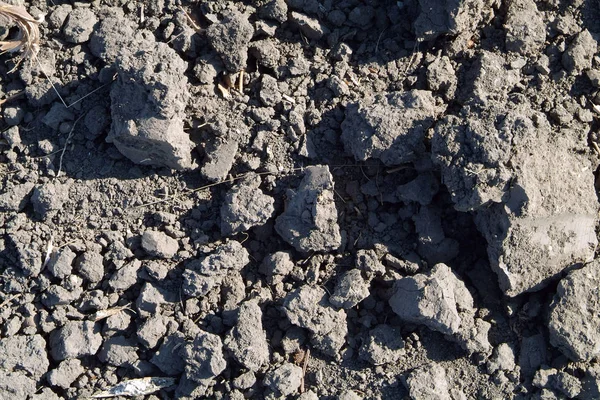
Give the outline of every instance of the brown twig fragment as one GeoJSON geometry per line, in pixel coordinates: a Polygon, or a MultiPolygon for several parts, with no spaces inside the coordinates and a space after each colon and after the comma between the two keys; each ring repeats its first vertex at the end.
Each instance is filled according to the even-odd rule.
{"type": "Polygon", "coordinates": [[[35,57],[39,49],[40,36],[39,25],[43,18],[37,19],[30,15],[24,7],[11,5],[0,1],[0,21],[7,25],[16,25],[19,31],[17,37],[12,40],[0,41],[0,54],[22,51],[23,53],[18,60],[13,70],[18,66],[23,59],[35,57]]]}
{"type": "Polygon", "coordinates": [[[307,369],[310,356],[310,349],[307,349],[305,353],[304,360],[302,368],[303,374],[302,372],[302,377],[300,386],[299,391],[301,394],[304,393],[305,389],[305,377],[307,369]]]}

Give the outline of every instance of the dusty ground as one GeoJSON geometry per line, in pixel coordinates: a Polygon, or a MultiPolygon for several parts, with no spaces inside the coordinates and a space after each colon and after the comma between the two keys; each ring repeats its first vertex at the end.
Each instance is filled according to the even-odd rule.
{"type": "MultiPolygon", "coordinates": [[[[595,0],[330,1],[306,0],[206,1],[163,0],[9,1],[44,19],[38,56],[15,67],[15,55],[0,56],[0,98],[4,99],[0,129],[0,399],[82,399],[97,395],[136,395],[149,399],[241,398],[352,399],[600,399],[600,261],[596,260],[598,208],[596,177],[599,163],[598,120],[600,113],[600,4],[595,0]]],[[[16,28],[0,26],[0,40],[15,38],[16,28]]]]}

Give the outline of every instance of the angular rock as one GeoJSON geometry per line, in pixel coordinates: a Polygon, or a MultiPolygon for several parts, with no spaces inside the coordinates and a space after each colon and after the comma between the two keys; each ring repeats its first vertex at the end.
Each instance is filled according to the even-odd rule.
{"type": "Polygon", "coordinates": [[[418,0],[419,8],[420,12],[413,24],[414,30],[417,37],[426,40],[432,40],[439,36],[444,34],[455,35],[466,32],[473,31],[482,20],[486,20],[492,11],[492,5],[496,2],[493,0],[445,0],[442,4],[435,0],[418,0]]]}
{"type": "Polygon", "coordinates": [[[284,211],[276,220],[275,229],[282,238],[301,252],[330,251],[337,249],[341,244],[342,240],[337,220],[337,210],[335,206],[333,191],[333,181],[328,166],[312,166],[306,168],[305,175],[296,192],[290,191],[288,195],[289,200],[284,211]]]}
{"type": "Polygon", "coordinates": [[[75,265],[78,272],[82,277],[92,283],[96,283],[102,280],[104,276],[104,272],[103,257],[100,253],[93,251],[87,251],[76,259],[75,265]]]}
{"type": "Polygon", "coordinates": [[[505,24],[506,36],[506,49],[523,55],[536,54],[544,44],[546,37],[546,25],[543,18],[543,14],[538,10],[534,0],[513,0],[508,3],[508,10],[505,24]]]}
{"type": "Polygon", "coordinates": [[[256,175],[253,175],[233,187],[227,194],[221,208],[221,232],[223,236],[226,236],[246,231],[255,226],[262,225],[273,215],[274,209],[274,199],[267,195],[265,195],[259,187],[261,182],[260,177],[256,175]]]}
{"type": "Polygon", "coordinates": [[[600,293],[598,289],[600,285],[600,264],[597,260],[581,268],[571,272],[561,280],[551,306],[548,326],[550,334],[550,343],[559,349],[573,361],[589,361],[600,356],[600,293]]]}
{"type": "Polygon", "coordinates": [[[113,64],[120,54],[125,49],[132,49],[132,40],[136,35],[137,25],[127,18],[124,17],[122,9],[115,8],[111,8],[109,14],[102,19],[91,35],[89,44],[90,50],[93,55],[102,59],[108,64],[113,64]]]}
{"type": "Polygon", "coordinates": [[[58,251],[53,253],[52,254],[47,264],[46,268],[55,278],[62,279],[66,277],[72,273],[72,265],[77,255],[67,246],[62,248],[58,251]]]}
{"type": "Polygon", "coordinates": [[[290,15],[290,20],[295,24],[305,37],[311,40],[318,40],[326,34],[329,33],[328,29],[317,19],[308,16],[298,12],[293,11],[290,15]]]}
{"type": "Polygon", "coordinates": [[[127,338],[123,336],[113,336],[106,340],[98,353],[98,357],[101,362],[120,367],[132,367],[139,359],[137,352],[138,345],[136,340],[131,338],[127,338]]]}
{"type": "Polygon", "coordinates": [[[138,47],[133,55],[125,50],[117,60],[118,79],[113,83],[111,90],[111,111],[112,123],[107,142],[113,143],[121,153],[135,163],[160,166],[178,170],[192,168],[191,152],[193,145],[188,135],[183,129],[183,121],[185,117],[185,107],[190,96],[186,84],[185,72],[187,65],[174,50],[164,43],[152,41],[151,44],[144,42],[133,44],[138,47]]]}
{"type": "Polygon", "coordinates": [[[47,379],[50,385],[57,386],[65,389],[69,388],[74,381],[81,375],[85,373],[85,369],[82,365],[80,360],[76,359],[68,359],[61,362],[58,367],[50,371],[47,375],[47,379]]]}
{"type": "Polygon", "coordinates": [[[247,16],[242,14],[237,11],[231,11],[226,14],[221,21],[210,26],[206,31],[206,35],[209,42],[221,57],[227,69],[231,72],[238,72],[246,67],[248,51],[248,45],[254,33],[254,29],[247,16]]]}
{"type": "Polygon", "coordinates": [[[205,160],[200,172],[201,172],[202,176],[211,181],[218,182],[222,181],[227,178],[228,173],[233,165],[238,149],[238,142],[234,140],[223,141],[217,138],[207,145],[205,160]]]}
{"type": "Polygon", "coordinates": [[[27,399],[37,391],[36,382],[35,380],[27,376],[25,372],[21,371],[10,372],[0,369],[0,398],[9,399],[27,399]]]}
{"type": "Polygon", "coordinates": [[[404,342],[402,338],[400,330],[385,324],[381,324],[370,331],[368,337],[359,350],[359,357],[364,360],[374,365],[380,365],[397,362],[404,354],[404,342]]]}
{"type": "Polygon", "coordinates": [[[536,334],[536,335],[522,338],[518,363],[521,369],[522,376],[527,377],[532,377],[535,372],[544,364],[547,362],[547,344],[543,334],[536,334]]]}
{"type": "Polygon", "coordinates": [[[168,336],[167,336],[159,348],[152,357],[150,361],[160,369],[165,374],[172,376],[181,374],[185,369],[185,361],[183,357],[183,351],[185,342],[185,338],[183,334],[177,332],[168,336]]]}
{"type": "Polygon", "coordinates": [[[489,359],[487,363],[487,370],[489,374],[493,374],[495,372],[499,370],[509,371],[513,371],[516,365],[515,360],[515,353],[513,348],[510,344],[506,343],[500,343],[494,350],[492,355],[489,359]]]}
{"type": "Polygon", "coordinates": [[[416,369],[412,372],[410,374],[407,380],[407,384],[409,391],[410,397],[415,400],[428,400],[432,399],[443,400],[451,400],[452,398],[449,392],[449,386],[447,381],[446,372],[443,367],[436,363],[432,363],[416,369]]]}
{"type": "Polygon", "coordinates": [[[259,268],[259,271],[267,276],[267,281],[272,284],[274,283],[281,282],[285,276],[292,272],[294,265],[289,252],[280,251],[265,257],[259,268]]]}
{"type": "Polygon", "coordinates": [[[49,364],[46,349],[46,342],[42,336],[37,334],[32,336],[17,335],[0,339],[0,369],[10,371],[23,370],[32,376],[35,380],[39,380],[44,373],[48,370],[49,364]]]}
{"type": "Polygon", "coordinates": [[[68,321],[65,325],[51,333],[49,342],[50,352],[54,360],[61,361],[70,358],[77,358],[88,355],[94,355],[98,350],[102,344],[102,337],[99,332],[100,326],[91,321],[68,321]]]}
{"type": "Polygon", "coordinates": [[[269,372],[264,377],[263,384],[266,386],[279,398],[284,398],[297,392],[301,384],[303,376],[302,368],[291,363],[285,363],[276,369],[269,372]]]}
{"type": "Polygon", "coordinates": [[[38,276],[41,271],[43,258],[39,243],[38,244],[29,232],[23,230],[8,234],[8,244],[13,246],[16,256],[17,264],[25,276],[38,276]]]}
{"type": "Polygon", "coordinates": [[[179,248],[178,240],[172,238],[163,232],[155,231],[147,231],[142,235],[141,242],[141,246],[149,255],[167,259],[173,258],[179,248]]]}
{"type": "Polygon", "coordinates": [[[179,294],[164,288],[155,283],[150,282],[146,282],[142,288],[136,302],[136,307],[139,314],[143,316],[155,315],[159,313],[160,307],[164,304],[176,302],[180,301],[180,298],[179,294]]]}
{"type": "Polygon", "coordinates": [[[8,212],[11,211],[15,211],[19,212],[23,210],[27,204],[31,193],[35,185],[31,182],[26,182],[26,183],[15,185],[7,188],[4,192],[0,194],[0,211],[8,212]]]}
{"type": "Polygon", "coordinates": [[[449,100],[453,98],[457,88],[457,77],[456,72],[448,56],[443,56],[435,59],[427,68],[427,84],[429,89],[435,92],[441,92],[446,100],[449,100]]]}
{"type": "Polygon", "coordinates": [[[563,55],[562,58],[562,64],[568,72],[577,74],[584,70],[592,68],[592,60],[597,50],[597,43],[588,30],[586,29],[581,32],[577,35],[563,55]]]}
{"type": "Polygon", "coordinates": [[[131,262],[126,264],[117,270],[111,277],[108,282],[109,285],[113,290],[122,292],[128,289],[132,286],[136,284],[138,277],[138,272],[142,266],[142,262],[136,259],[131,262]]]}
{"type": "Polygon", "coordinates": [[[311,340],[314,346],[325,354],[336,357],[339,351],[346,341],[345,337],[347,333],[346,314],[343,310],[336,310],[330,305],[325,290],[320,287],[313,287],[306,285],[288,294],[283,303],[284,308],[284,312],[290,321],[295,325],[309,330],[312,334],[311,340]]]}
{"type": "Polygon", "coordinates": [[[56,211],[62,208],[64,202],[68,200],[69,196],[69,189],[70,185],[66,184],[61,184],[47,183],[34,189],[31,198],[31,203],[32,201],[34,211],[37,217],[43,220],[46,219],[56,211]]]}
{"type": "Polygon", "coordinates": [[[155,347],[158,343],[161,338],[166,334],[167,330],[167,326],[168,318],[162,315],[156,315],[150,317],[144,321],[137,331],[137,337],[139,342],[147,348],[151,349],[155,347]]]}
{"type": "Polygon", "coordinates": [[[83,43],[87,41],[92,33],[97,22],[96,14],[88,8],[75,8],[69,15],[63,28],[63,33],[67,42],[72,43],[83,43]]]}
{"type": "Polygon", "coordinates": [[[481,51],[466,74],[463,87],[460,92],[460,100],[468,104],[486,108],[496,105],[501,108],[508,99],[508,93],[520,80],[520,74],[518,69],[507,69],[506,60],[504,56],[488,51],[481,51]]]}
{"type": "Polygon", "coordinates": [[[399,317],[407,322],[424,325],[433,330],[442,333],[458,343],[469,352],[489,353],[492,349],[487,337],[487,333],[490,327],[489,323],[474,318],[473,298],[463,282],[444,264],[436,264],[429,274],[419,274],[401,279],[395,282],[395,292],[389,301],[390,306],[399,317]]]}
{"type": "Polygon", "coordinates": [[[188,342],[184,348],[183,355],[186,363],[185,372],[187,378],[200,383],[204,381],[213,379],[221,373],[226,367],[226,361],[223,356],[222,342],[219,336],[207,332],[201,331],[192,342],[188,342]]]}
{"type": "Polygon", "coordinates": [[[370,295],[370,280],[364,278],[360,269],[355,268],[348,271],[342,275],[338,281],[333,294],[332,295],[329,300],[332,305],[340,308],[349,309],[355,306],[370,295]]]}
{"type": "Polygon", "coordinates": [[[261,367],[269,362],[270,354],[265,331],[262,324],[262,311],[257,301],[252,300],[244,303],[238,309],[237,323],[226,336],[224,342],[225,347],[231,352],[235,360],[251,371],[258,371],[261,367]]]}
{"type": "Polygon", "coordinates": [[[433,125],[435,117],[442,112],[444,108],[438,107],[430,91],[419,90],[410,91],[377,96],[373,99],[362,100],[346,108],[345,119],[342,125],[342,139],[346,152],[354,156],[357,161],[364,161],[371,158],[378,159],[388,166],[402,164],[416,160],[425,150],[425,136],[428,128],[433,125]]]}

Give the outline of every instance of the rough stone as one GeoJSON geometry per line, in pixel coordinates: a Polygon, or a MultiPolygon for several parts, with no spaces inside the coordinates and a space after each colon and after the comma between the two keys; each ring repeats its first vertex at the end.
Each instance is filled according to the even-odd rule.
{"type": "Polygon", "coordinates": [[[397,362],[404,354],[404,342],[402,338],[400,330],[389,325],[381,324],[370,331],[368,337],[359,350],[359,357],[364,360],[374,365],[380,365],[397,362]]]}
{"type": "Polygon", "coordinates": [[[186,344],[183,352],[186,362],[185,371],[187,378],[200,383],[204,381],[213,379],[221,373],[226,367],[226,361],[223,355],[222,342],[219,336],[207,332],[201,331],[196,336],[193,341],[186,344]]]}
{"type": "Polygon", "coordinates": [[[29,377],[23,371],[17,371],[11,372],[0,369],[0,398],[11,399],[26,399],[33,395],[37,391],[36,382],[35,380],[29,377]]]}
{"type": "Polygon", "coordinates": [[[50,371],[46,377],[51,386],[57,386],[65,389],[69,388],[74,381],[81,375],[85,373],[85,369],[82,365],[80,360],[76,359],[68,359],[61,362],[58,367],[50,371]]]}
{"type": "Polygon", "coordinates": [[[234,140],[223,141],[218,138],[207,145],[204,163],[200,171],[202,176],[211,181],[218,182],[225,180],[234,162],[238,149],[238,142],[234,140]]]}
{"type": "Polygon", "coordinates": [[[563,278],[558,286],[556,294],[550,308],[550,313],[548,326],[550,334],[550,343],[559,349],[573,361],[590,361],[600,355],[600,263],[594,261],[580,269],[570,272],[567,277],[563,278]]]}
{"type": "Polygon", "coordinates": [[[343,310],[336,311],[329,303],[325,290],[320,287],[313,287],[306,285],[288,294],[284,301],[284,311],[289,320],[295,325],[309,330],[312,334],[311,340],[314,346],[325,354],[336,357],[338,352],[345,343],[345,337],[347,333],[346,314],[343,310]]]}
{"type": "Polygon", "coordinates": [[[401,164],[413,161],[425,152],[425,136],[428,128],[433,125],[435,117],[444,110],[437,105],[430,91],[413,90],[411,91],[381,95],[352,104],[346,108],[345,119],[342,125],[342,139],[346,152],[354,156],[357,161],[364,161],[371,158],[378,159],[388,166],[401,164]]]}
{"type": "Polygon", "coordinates": [[[364,278],[360,269],[355,268],[346,272],[341,276],[336,285],[333,293],[329,300],[331,304],[339,308],[350,309],[358,304],[370,295],[370,280],[364,278]]]}
{"type": "Polygon", "coordinates": [[[169,259],[174,257],[180,247],[177,240],[172,238],[163,232],[155,231],[145,231],[141,238],[141,246],[149,255],[161,258],[169,259]]]}
{"type": "Polygon", "coordinates": [[[267,195],[265,195],[259,187],[261,182],[259,175],[253,175],[233,187],[227,194],[221,208],[221,231],[222,235],[226,236],[246,231],[255,226],[263,225],[274,214],[274,199],[267,195]]]}
{"type": "Polygon", "coordinates": [[[311,40],[318,40],[330,31],[317,19],[313,18],[301,13],[294,11],[290,13],[290,20],[295,24],[305,37],[311,40]]]}
{"type": "Polygon", "coordinates": [[[138,345],[136,340],[131,338],[127,338],[123,336],[113,336],[106,340],[105,340],[98,354],[99,361],[118,367],[132,367],[139,359],[137,352],[138,345]]]}
{"type": "Polygon", "coordinates": [[[301,384],[303,375],[302,368],[291,363],[286,363],[276,369],[271,371],[266,374],[263,383],[266,386],[277,396],[282,397],[287,397],[297,392],[301,384]]]}
{"type": "Polygon", "coordinates": [[[544,43],[546,38],[546,26],[543,19],[543,15],[537,8],[536,3],[532,0],[513,0],[508,3],[508,10],[505,24],[506,36],[506,46],[507,50],[516,52],[524,55],[535,54],[540,50],[544,43]]]}
{"type": "Polygon", "coordinates": [[[161,338],[166,334],[167,330],[167,326],[168,318],[162,315],[154,315],[145,320],[142,324],[137,331],[137,337],[139,342],[146,347],[150,349],[155,347],[158,343],[161,338]]]}
{"type": "Polygon", "coordinates": [[[448,56],[443,56],[441,57],[437,57],[427,68],[427,84],[429,89],[435,92],[438,92],[442,94],[447,101],[454,97],[457,87],[457,80],[456,72],[448,56]]]}
{"type": "Polygon", "coordinates": [[[454,35],[466,32],[473,32],[480,22],[487,19],[492,12],[492,5],[496,2],[492,0],[446,0],[442,6],[437,0],[418,0],[419,8],[420,12],[413,24],[414,30],[417,37],[428,41],[445,34],[454,35]]]}
{"type": "Polygon", "coordinates": [[[62,279],[68,276],[72,273],[72,266],[75,259],[77,255],[67,246],[51,254],[51,256],[47,264],[46,268],[55,278],[62,279]]]}
{"type": "Polygon", "coordinates": [[[42,336],[37,334],[30,336],[17,335],[0,339],[0,369],[10,371],[24,370],[38,381],[44,373],[48,370],[49,364],[46,351],[46,342],[42,336]]]}
{"type": "Polygon", "coordinates": [[[51,333],[49,342],[50,352],[54,360],[61,361],[70,358],[77,358],[88,355],[95,355],[102,344],[102,337],[99,332],[99,327],[92,321],[68,321],[65,325],[51,333]]]}
{"type": "Polygon", "coordinates": [[[238,72],[246,67],[248,51],[248,45],[253,36],[254,30],[248,19],[248,17],[236,11],[232,11],[227,13],[221,21],[212,25],[207,29],[206,33],[208,41],[221,57],[227,69],[232,72],[238,72]]]}
{"type": "Polygon", "coordinates": [[[415,400],[427,400],[431,399],[446,400],[451,400],[452,398],[449,391],[449,386],[447,381],[446,372],[443,367],[438,364],[432,363],[416,369],[412,372],[410,374],[407,380],[407,384],[409,391],[410,397],[415,400]]]}
{"type": "Polygon", "coordinates": [[[94,29],[94,27],[98,20],[94,12],[87,8],[77,8],[70,12],[63,29],[63,33],[67,42],[72,43],[83,43],[88,41],[94,29]]]}
{"type": "Polygon", "coordinates": [[[35,185],[31,182],[27,182],[22,184],[18,184],[11,187],[7,187],[0,195],[0,210],[7,212],[13,211],[20,212],[24,209],[28,202],[32,191],[35,185]]]}
{"type": "Polygon", "coordinates": [[[597,51],[597,43],[588,30],[587,29],[577,34],[577,35],[562,56],[562,64],[569,73],[577,74],[592,67],[592,60],[597,51]]]}
{"type": "Polygon", "coordinates": [[[31,198],[31,202],[35,213],[38,218],[44,220],[53,215],[56,211],[61,209],[63,205],[69,198],[69,191],[70,185],[66,184],[60,184],[48,183],[41,186],[38,186],[34,188],[31,198]]]}
{"type": "Polygon", "coordinates": [[[104,272],[103,257],[100,253],[93,251],[87,251],[77,258],[75,263],[76,269],[81,276],[85,279],[92,283],[96,283],[100,281],[104,278],[104,272]]]}
{"type": "Polygon", "coordinates": [[[151,359],[151,363],[155,365],[164,373],[171,376],[178,375],[185,371],[185,362],[183,356],[183,351],[185,343],[185,339],[183,334],[177,332],[166,337],[158,350],[154,354],[151,359]]]}
{"type": "Polygon", "coordinates": [[[118,76],[111,89],[111,114],[112,122],[107,142],[113,143],[121,153],[135,163],[160,166],[178,170],[192,168],[191,152],[193,145],[188,135],[183,129],[183,121],[185,117],[185,107],[190,96],[186,84],[185,72],[187,65],[174,50],[164,43],[154,42],[150,44],[143,42],[135,45],[138,51],[133,54],[124,51],[117,59],[116,65],[118,76]]]}
{"type": "Polygon", "coordinates": [[[242,304],[237,311],[237,323],[227,335],[224,341],[224,345],[231,353],[236,361],[251,371],[258,371],[261,367],[269,362],[269,347],[264,329],[262,323],[262,311],[257,301],[251,300],[242,304]]]}
{"type": "Polygon", "coordinates": [[[337,249],[341,244],[342,239],[337,221],[337,212],[333,196],[333,180],[327,166],[312,166],[305,169],[305,175],[296,192],[290,190],[288,194],[289,200],[285,210],[276,220],[275,229],[282,238],[301,252],[322,251],[329,251],[337,249]]]}

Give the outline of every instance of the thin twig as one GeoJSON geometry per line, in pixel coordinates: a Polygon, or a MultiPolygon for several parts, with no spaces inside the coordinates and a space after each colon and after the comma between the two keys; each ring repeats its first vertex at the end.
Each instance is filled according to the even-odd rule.
{"type": "Polygon", "coordinates": [[[59,159],[59,168],[55,177],[55,179],[59,177],[62,170],[63,158],[66,150],[68,146],[69,141],[71,138],[77,123],[84,115],[82,114],[80,117],[75,120],[67,138],[59,159]]]}
{"type": "Polygon", "coordinates": [[[302,370],[302,375],[301,382],[299,390],[301,394],[304,393],[305,389],[305,377],[307,369],[310,356],[310,348],[307,348],[304,359],[302,370]]]}

